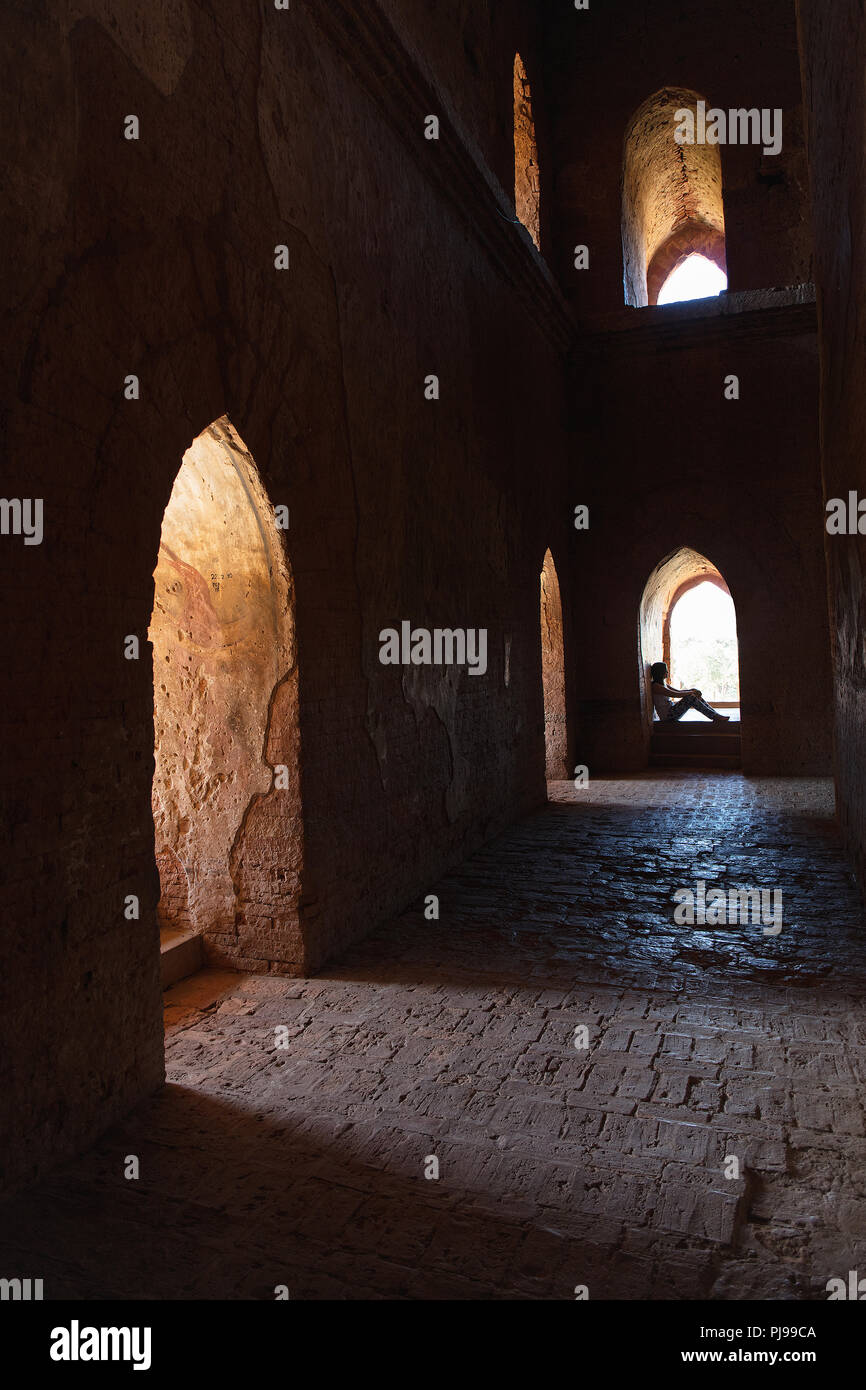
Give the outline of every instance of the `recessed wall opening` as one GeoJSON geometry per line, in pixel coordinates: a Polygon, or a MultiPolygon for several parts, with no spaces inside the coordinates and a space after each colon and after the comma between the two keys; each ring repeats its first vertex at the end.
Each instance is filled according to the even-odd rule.
{"type": "MultiPolygon", "coordinates": [[[[185,453],[164,515],[154,580],[155,598],[149,637],[153,647],[155,764],[152,801],[161,895],[158,908],[165,984],[193,971],[204,958],[224,964],[248,951],[251,926],[257,938],[256,959],[267,960],[275,919],[286,914],[286,880],[299,873],[300,829],[298,808],[292,794],[296,768],[291,736],[282,756],[270,726],[276,690],[284,692],[280,707],[290,726],[297,718],[291,578],[281,536],[253,460],[226,416],[202,431],[185,453]],[[257,828],[262,806],[276,796],[283,798],[278,812],[285,834],[272,846],[273,862],[257,828]],[[275,775],[277,763],[289,766],[282,778],[275,775]],[[272,886],[282,874],[282,893],[272,886]]],[[[285,717],[278,738],[286,743],[285,717]]]]}
{"type": "Polygon", "coordinates": [[[514,138],[515,160],[515,205],[517,216],[529,232],[535,245],[540,249],[540,183],[535,125],[533,116],[531,90],[525,66],[519,52],[514,59],[514,138]]]}
{"type": "MultiPolygon", "coordinates": [[[[709,559],[690,547],[681,547],[657,565],[646,585],[640,607],[640,679],[645,719],[652,725],[653,711],[650,690],[649,667],[656,661],[665,661],[669,670],[669,684],[678,689],[700,688],[705,700],[737,722],[740,718],[740,699],[738,641],[734,600],[720,571],[709,559]]],[[[701,720],[701,715],[689,710],[682,722],[701,720]]]]}
{"type": "Polygon", "coordinates": [[[559,583],[551,551],[547,549],[540,577],[540,615],[546,775],[548,781],[561,780],[567,776],[567,737],[562,607],[559,583]]]}
{"type": "MultiPolygon", "coordinates": [[[[624,262],[624,297],[627,305],[644,306],[659,303],[659,294],[675,270],[696,255],[713,263],[727,280],[721,158],[718,144],[679,144],[675,137],[678,126],[677,111],[697,109],[698,95],[686,89],[665,88],[651,96],[635,113],[627,129],[624,149],[622,234],[624,262]]],[[[719,293],[718,288],[705,293],[719,293]]]]}

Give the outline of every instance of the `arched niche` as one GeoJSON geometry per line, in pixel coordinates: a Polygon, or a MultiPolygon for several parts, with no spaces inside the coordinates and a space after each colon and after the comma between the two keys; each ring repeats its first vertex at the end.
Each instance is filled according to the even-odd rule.
{"type": "Polygon", "coordinates": [[[660,289],[677,265],[695,252],[714,262],[727,274],[720,146],[709,144],[679,144],[675,137],[678,110],[696,110],[699,95],[685,88],[664,88],[647,99],[634,114],[626,131],[623,162],[622,221],[625,303],[636,307],[655,303],[660,289]]]}
{"type": "Polygon", "coordinates": [[[703,583],[710,582],[734,600],[722,573],[707,557],[691,547],[682,546],[663,559],[653,570],[644,588],[639,608],[639,678],[645,722],[651,726],[653,717],[649,669],[654,662],[662,660],[670,667],[671,661],[670,632],[671,616],[676,605],[683,596],[703,583]]]}
{"type": "Polygon", "coordinates": [[[164,516],[154,582],[154,606],[149,635],[153,648],[155,762],[152,801],[161,893],[158,913],[161,929],[190,931],[202,935],[209,959],[223,962],[293,960],[300,952],[297,919],[302,848],[298,780],[297,693],[292,579],[283,540],[255,463],[226,416],[204,429],[184,454],[164,516]]]}

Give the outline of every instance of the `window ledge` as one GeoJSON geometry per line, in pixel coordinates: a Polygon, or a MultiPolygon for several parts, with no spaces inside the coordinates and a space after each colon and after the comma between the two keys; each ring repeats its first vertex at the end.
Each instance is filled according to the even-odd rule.
{"type": "Polygon", "coordinates": [[[626,307],[606,314],[583,317],[579,324],[581,336],[589,340],[619,339],[638,345],[644,343],[653,346],[687,347],[717,336],[766,334],[786,336],[817,331],[815,288],[812,283],[792,286],[722,293],[718,296],[660,306],[626,307]]]}

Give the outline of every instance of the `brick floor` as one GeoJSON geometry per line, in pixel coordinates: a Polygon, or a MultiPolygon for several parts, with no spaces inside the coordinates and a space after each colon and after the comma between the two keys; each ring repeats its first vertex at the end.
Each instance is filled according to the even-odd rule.
{"type": "Polygon", "coordinates": [[[441,919],[426,921],[421,902],[372,936],[336,966],[310,981],[204,972],[167,993],[167,1088],[96,1147],[2,1211],[3,1266],[44,1279],[46,1297],[268,1298],[284,1284],[293,1298],[570,1298],[584,1284],[591,1298],[826,1298],[826,1280],[866,1268],[866,934],[854,883],[835,836],[831,784],[815,780],[746,779],[738,774],[673,773],[551,788],[553,801],[436,885],[441,919]],[[760,925],[677,926],[672,893],[697,881],[783,889],[782,933],[766,937],[760,925]],[[139,1181],[122,1177],[129,1153],[140,1158],[139,1181]],[[423,1176],[429,1155],[439,1160],[439,1179],[423,1176]],[[726,1177],[727,1158],[739,1159],[740,1177],[726,1177]],[[288,1048],[275,1047],[276,1028],[287,1028],[288,1048]]]}

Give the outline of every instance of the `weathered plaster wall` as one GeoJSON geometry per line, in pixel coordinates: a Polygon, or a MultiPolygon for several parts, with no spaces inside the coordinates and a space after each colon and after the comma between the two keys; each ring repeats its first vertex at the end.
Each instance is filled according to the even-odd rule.
{"type": "MultiPolygon", "coordinates": [[[[6,214],[13,221],[2,275],[12,317],[0,344],[7,493],[45,498],[45,542],[37,548],[4,536],[0,557],[13,602],[3,609],[3,697],[12,754],[6,783],[9,941],[3,975],[16,1054],[2,1050],[6,1181],[84,1144],[163,1076],[152,791],[154,736],[149,630],[162,519],[185,451],[205,427],[226,414],[253,458],[270,502],[291,507],[287,554],[295,582],[298,688],[277,687],[264,762],[290,761],[295,738],[305,838],[303,864],[295,865],[291,814],[275,825],[260,796],[235,848],[258,886],[238,882],[236,923],[220,942],[221,959],[255,970],[309,970],[428,886],[442,870],[543,795],[544,753],[537,567],[547,545],[566,553],[562,471],[565,398],[560,354],[540,325],[534,294],[514,291],[502,269],[503,236],[534,257],[525,235],[489,209],[489,229],[458,210],[428,169],[450,152],[424,141],[417,111],[384,117],[394,92],[358,80],[359,54],[338,51],[310,8],[171,3],[57,4],[5,10],[4,39],[28,74],[23,116],[17,92],[4,88],[6,214]],[[381,667],[378,631],[407,617],[417,625],[488,627],[489,674],[381,667]],[[273,880],[273,913],[249,923],[244,910],[279,873],[297,874],[299,950],[268,951],[279,930],[283,888],[273,880]],[[141,660],[123,660],[124,636],[141,635],[141,660]],[[424,377],[440,375],[441,400],[424,400],[424,377]],[[123,918],[127,894],[141,898],[140,921],[123,918]],[[124,140],[124,118],[139,116],[140,140],[124,140]],[[274,270],[275,245],[289,247],[290,269],[274,270]],[[140,400],[124,399],[127,374],[139,376],[140,400]]],[[[512,51],[502,75],[502,130],[512,122],[512,51]]]]}
{"type": "MultiPolygon", "coordinates": [[[[813,195],[821,359],[821,444],[824,498],[848,498],[849,490],[866,497],[866,291],[863,280],[866,246],[866,29],[862,5],[853,0],[836,0],[830,5],[813,0],[798,0],[810,167],[813,195]]],[[[840,819],[862,883],[866,887],[866,749],[862,732],[866,726],[866,538],[862,535],[828,535],[824,532],[828,574],[833,651],[837,794],[840,819]]]]}

